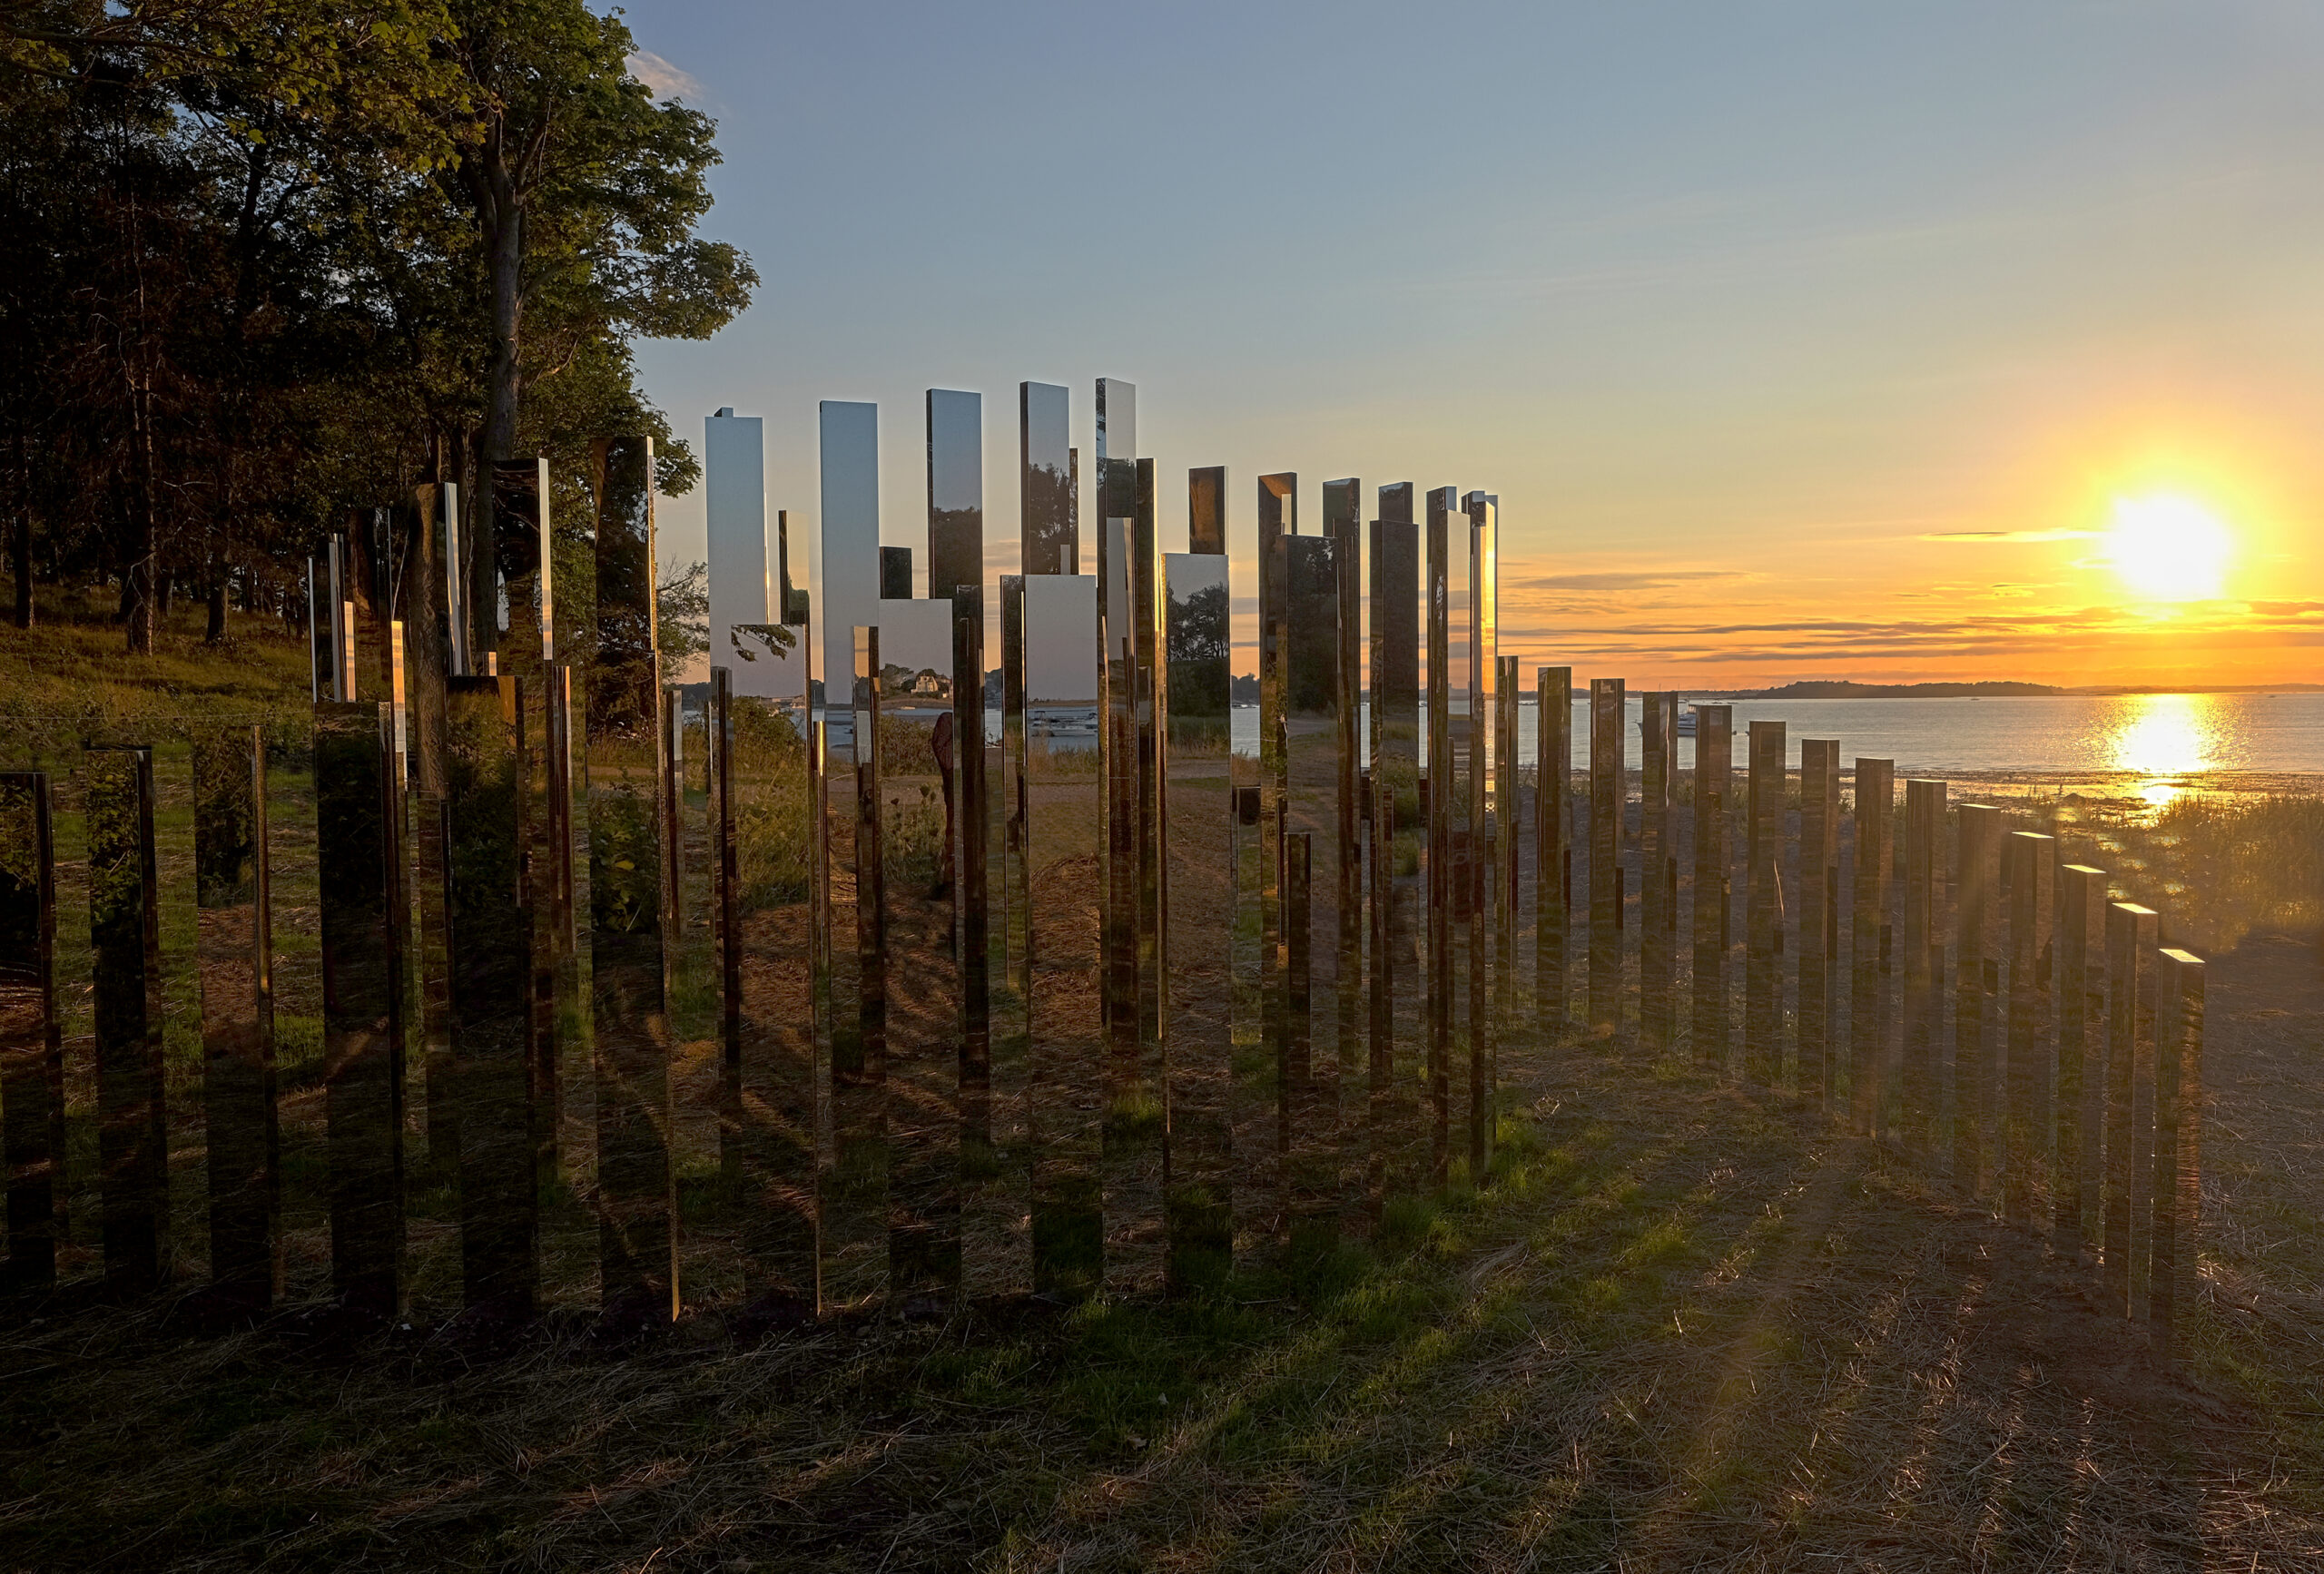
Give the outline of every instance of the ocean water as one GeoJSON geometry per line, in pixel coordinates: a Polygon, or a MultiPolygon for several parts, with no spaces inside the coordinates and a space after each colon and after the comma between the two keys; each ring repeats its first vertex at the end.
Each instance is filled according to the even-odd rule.
{"type": "MultiPolygon", "coordinates": [[[[2170,786],[2211,772],[2324,772],[2324,693],[2271,694],[2160,694],[2106,697],[2050,696],[1970,699],[1853,699],[1734,702],[1736,763],[1745,764],[1748,724],[1751,720],[1784,720],[1795,767],[1802,738],[1838,740],[1844,765],[1859,755],[1893,759],[1900,774],[2034,772],[2135,778],[2152,786],[2150,798],[2168,797],[2170,786]]],[[[1256,755],[1259,737],[1256,708],[1238,708],[1232,715],[1236,753],[1256,755]]],[[[1587,768],[1587,699],[1575,704],[1572,765],[1587,768]]],[[[1537,717],[1530,700],[1520,707],[1520,758],[1534,758],[1537,717]]],[[[1629,699],[1629,760],[1637,762],[1639,703],[1629,699]]],[[[1691,768],[1693,741],[1679,739],[1679,766],[1691,768]]],[[[1000,716],[988,713],[988,729],[997,739],[1000,716]]]]}

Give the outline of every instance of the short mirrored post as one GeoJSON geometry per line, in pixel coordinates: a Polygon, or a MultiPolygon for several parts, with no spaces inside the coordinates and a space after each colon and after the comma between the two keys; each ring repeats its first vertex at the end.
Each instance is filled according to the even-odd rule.
{"type": "Polygon", "coordinates": [[[2149,1246],[2152,1133],[2152,1077],[2153,1041],[2152,955],[2156,946],[2158,914],[2141,904],[2113,901],[2106,910],[2107,1005],[2103,1302],[2108,1310],[2135,1317],[2142,1307],[2146,1283],[2138,1263],[2149,1246]]]}
{"type": "Polygon", "coordinates": [[[1747,955],[1745,1076],[1754,1086],[1777,1087],[1782,1074],[1784,1008],[1781,965],[1786,914],[1782,881],[1787,767],[1786,723],[1756,719],[1749,723],[1747,835],[1747,955]]]}
{"type": "Polygon", "coordinates": [[[1284,563],[1281,723],[1285,835],[1306,838],[1306,930],[1292,935],[1289,896],[1285,895],[1286,969],[1293,947],[1304,947],[1305,1011],[1294,1006],[1279,1069],[1288,1112],[1287,1172],[1288,1225],[1295,1239],[1313,1250],[1335,1219],[1341,1197],[1337,1108],[1341,1067],[1341,900],[1345,886],[1338,834],[1344,788],[1341,745],[1353,738],[1341,726],[1340,616],[1342,550],[1352,543],[1331,537],[1285,535],[1279,543],[1284,563]]]}
{"type": "Polygon", "coordinates": [[[162,1284],[168,1248],[167,1174],[152,751],[138,746],[87,749],[85,794],[91,907],[92,978],[98,1082],[105,1279],[109,1293],[124,1297],[146,1294],[162,1284]]]}
{"type": "Polygon", "coordinates": [[[1363,832],[1365,745],[1361,721],[1364,683],[1363,528],[1360,520],[1360,482],[1352,477],[1324,485],[1324,535],[1334,542],[1337,587],[1334,719],[1335,819],[1333,851],[1336,930],[1334,966],[1334,1053],[1336,1076],[1329,1108],[1340,1155],[1336,1200],[1343,1210],[1359,1205],[1364,1186],[1368,1084],[1368,993],[1364,986],[1365,891],[1363,832]]]}
{"type": "Polygon", "coordinates": [[[1625,682],[1620,678],[1590,680],[1590,799],[1589,866],[1590,917],[1588,999],[1589,1026],[1604,1036],[1620,1030],[1622,1014],[1624,899],[1621,857],[1625,791],[1625,682]]]}
{"type": "Polygon", "coordinates": [[[1724,1069],[1728,1064],[1731,1037],[1728,978],[1730,812],[1732,797],[1732,710],[1725,704],[1697,704],[1693,775],[1693,830],[1691,1033],[1697,1064],[1724,1069]]]}
{"type": "Polygon", "coordinates": [[[1852,845],[1851,958],[1848,1071],[1855,1127],[1861,1136],[1878,1131],[1889,1034],[1890,907],[1894,775],[1893,761],[1858,756],[1854,766],[1855,793],[1852,845]]]}
{"type": "Polygon", "coordinates": [[[2180,1320],[2193,1303],[2198,1271],[2196,1239],[2201,1203],[2201,1122],[2205,997],[2205,964],[2184,949],[2162,949],[2157,958],[2158,986],[2153,1204],[2149,1270],[2148,1315],[2160,1354],[2170,1360],[2178,1354],[2180,1320]]]}
{"type": "Polygon", "coordinates": [[[2009,976],[2007,1010],[2008,1098],[2004,1139],[2004,1217],[2037,1227],[2046,1224],[2042,1195],[2049,1181],[2050,1072],[2055,1050],[2050,983],[2053,957],[2052,930],[2056,861],[2054,839],[2045,834],[2021,831],[2007,837],[2009,976]]]}
{"type": "Polygon", "coordinates": [[[1168,1284],[1178,1292],[1218,1287],[1231,1268],[1233,1232],[1233,1094],[1232,948],[1236,918],[1234,875],[1235,833],[1231,784],[1231,608],[1227,558],[1221,552],[1166,556],[1163,696],[1166,723],[1162,966],[1168,1122],[1167,1165],[1168,1284]]]}
{"type": "Polygon", "coordinates": [[[1840,766],[1837,740],[1806,740],[1801,744],[1797,928],[1797,997],[1798,1093],[1828,1110],[1833,1095],[1832,1026],[1838,934],[1838,840],[1840,766]]]}
{"type": "Polygon", "coordinates": [[[1035,1293],[1072,1299],[1090,1294],[1104,1284],[1105,1247],[1099,1186],[1100,1136],[1105,1092],[1100,932],[1105,847],[1098,585],[1094,575],[1027,575],[1022,582],[1022,616],[1010,662],[1023,675],[1027,808],[1029,1027],[1033,1172],[1031,1243],[1035,1293]]]}
{"type": "Polygon", "coordinates": [[[1494,753],[1495,797],[1493,922],[1495,926],[1493,1040],[1486,1069],[1487,1094],[1486,1127],[1489,1139],[1496,1123],[1500,1078],[1499,1050],[1515,1042],[1518,1021],[1518,958],[1521,952],[1522,851],[1528,820],[1521,775],[1522,755],[1519,746],[1521,684],[1519,657],[1499,656],[1495,688],[1494,753]]]}
{"type": "Polygon", "coordinates": [[[1665,1052],[1672,1047],[1675,972],[1675,890],[1666,872],[1675,867],[1670,821],[1671,792],[1675,762],[1676,695],[1649,691],[1640,696],[1641,766],[1640,949],[1640,1018],[1643,1041],[1650,1052],[1665,1052]]]}
{"type": "Polygon", "coordinates": [[[1072,487],[1068,391],[1065,387],[1028,381],[1019,383],[1020,474],[1020,560],[1024,575],[1075,574],[1078,570],[1072,487]]]}
{"type": "Polygon", "coordinates": [[[1570,666],[1537,667],[1536,929],[1535,1006],[1538,1028],[1546,1044],[1565,1030],[1571,1019],[1570,969],[1572,884],[1571,798],[1571,670],[1570,666]]]}
{"type": "Polygon", "coordinates": [[[1286,544],[1297,528],[1296,474],[1265,474],[1257,478],[1257,526],[1259,729],[1260,999],[1263,1052],[1274,1077],[1276,1203],[1279,1212],[1288,1207],[1293,1085],[1285,1073],[1289,1052],[1284,1021],[1285,993],[1282,911],[1283,836],[1287,814],[1286,667],[1288,664],[1289,549],[1286,544]]]}
{"type": "Polygon", "coordinates": [[[399,811],[389,770],[392,719],[385,704],[350,703],[316,708],[314,754],[320,892],[325,1008],[324,1047],[334,1288],[344,1302],[379,1316],[392,1315],[400,1306],[403,1236],[402,1156],[401,946],[398,835],[399,811]]]}
{"type": "Polygon", "coordinates": [[[1953,1171],[1955,1185],[1969,1195],[1992,1196],[1994,1176],[1987,1166],[1993,1151],[1986,1132],[1992,1111],[1997,975],[2002,959],[1995,948],[1997,881],[2002,839],[2002,812],[1993,805],[1962,804],[1956,812],[1955,1050],[1954,1061],[1953,1171]]]}
{"type": "Polygon", "coordinates": [[[200,733],[193,740],[194,841],[204,1067],[204,1107],[209,1183],[211,1264],[214,1294],[226,1307],[246,1313],[266,1309],[281,1293],[280,1182],[272,1026],[272,949],[269,903],[265,753],[263,732],[254,725],[200,733]]]}
{"type": "Polygon", "coordinates": [[[534,870],[528,865],[529,792],[522,684],[516,677],[455,677],[447,680],[445,779],[436,837],[443,850],[441,901],[450,965],[446,991],[453,1085],[458,1090],[463,1291],[468,1305],[517,1321],[533,1314],[539,1297],[539,1141],[534,1126],[544,1115],[533,1095],[534,870]]]}
{"type": "MultiPolygon", "coordinates": [[[[668,1008],[669,946],[676,920],[665,814],[669,770],[669,730],[658,674],[653,489],[634,478],[641,465],[650,477],[650,441],[624,445],[615,463],[633,479],[622,491],[631,507],[601,511],[596,542],[596,644],[587,678],[589,930],[601,1294],[607,1313],[656,1322],[675,1319],[679,1304],[668,1008]]],[[[562,749],[551,726],[552,754],[562,749]]]]}
{"type": "Polygon", "coordinates": [[[2103,1081],[2105,1018],[2103,911],[2107,872],[2086,865],[2068,864],[2059,871],[2054,973],[2058,993],[2058,1067],[2055,1134],[2057,1161],[2054,1229],[2058,1251],[2078,1261],[2087,1243],[2087,1211],[2099,1201],[2097,1161],[2102,1149],[2103,1081]]]}
{"type": "Polygon", "coordinates": [[[14,1290],[40,1290],[54,1284],[62,1176],[63,1055],[54,986],[55,928],[54,842],[49,777],[44,772],[0,772],[0,1156],[6,1176],[7,1285],[14,1290]]]}
{"type": "Polygon", "coordinates": [[[1453,920],[1458,892],[1454,859],[1454,749],[1451,703],[1454,682],[1451,618],[1452,487],[1443,487],[1427,493],[1425,585],[1426,648],[1425,769],[1420,785],[1420,811],[1425,829],[1426,981],[1424,994],[1428,1016],[1427,1081],[1431,1185],[1441,1189],[1449,1182],[1451,1074],[1453,1038],[1455,979],[1453,920]]]}

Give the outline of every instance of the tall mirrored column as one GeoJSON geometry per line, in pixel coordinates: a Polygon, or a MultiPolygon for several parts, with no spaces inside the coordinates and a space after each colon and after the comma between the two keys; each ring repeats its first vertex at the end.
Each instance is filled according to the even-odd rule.
{"type": "Polygon", "coordinates": [[[1095,1292],[1104,1282],[1105,1246],[1099,1184],[1100,1145],[1106,1087],[1100,935],[1105,835],[1099,627],[1096,575],[1025,575],[1021,588],[1022,614],[1005,657],[1024,696],[1027,897],[1026,901],[1030,1128],[1034,1153],[1031,1233],[1034,1287],[1038,1294],[1073,1300],[1095,1292]]]}
{"type": "Polygon", "coordinates": [[[1482,1185],[1488,1162],[1492,1117],[1492,1069],[1494,1062],[1493,973],[1495,949],[1507,915],[1500,910],[1501,882],[1496,880],[1497,821],[1501,810],[1495,768],[1501,744],[1494,730],[1498,714],[1497,583],[1498,542],[1497,501],[1484,493],[1470,492],[1462,504],[1469,521],[1465,591],[1466,713],[1455,723],[1456,771],[1463,776],[1470,892],[1466,937],[1469,1171],[1472,1184],[1482,1185]]]}
{"type": "Polygon", "coordinates": [[[1020,557],[1024,575],[1078,574],[1078,543],[1075,538],[1074,477],[1070,441],[1068,390],[1063,387],[1029,381],[1019,383],[1020,557]]]}
{"type": "Polygon", "coordinates": [[[1213,552],[1166,556],[1163,703],[1167,724],[1164,762],[1162,979],[1167,1067],[1168,1284],[1180,1291],[1218,1287],[1231,1268],[1233,1233],[1233,976],[1235,832],[1231,785],[1231,609],[1227,556],[1213,552]]]}
{"type": "Polygon", "coordinates": [[[1732,710],[1728,705],[1698,704],[1694,759],[1691,1036],[1698,1065],[1726,1068],[1731,1040],[1728,979],[1730,812],[1732,791],[1732,710]]]}
{"type": "Polygon", "coordinates": [[[49,777],[44,772],[0,772],[0,1163],[5,1170],[8,1251],[5,1282],[12,1290],[39,1290],[54,1284],[62,1174],[63,1079],[62,1038],[54,988],[55,926],[54,841],[49,777]]]}
{"type": "Polygon", "coordinates": [[[1749,723],[1747,840],[1747,946],[1745,1074],[1748,1081],[1763,1087],[1777,1087],[1782,1077],[1784,1010],[1782,966],[1787,913],[1783,885],[1787,763],[1786,723],[1756,719],[1749,723]]]}
{"type": "Polygon", "coordinates": [[[1459,893],[1454,854],[1454,751],[1452,698],[1455,680],[1451,615],[1452,575],[1451,523],[1455,491],[1448,486],[1427,493],[1425,588],[1426,643],[1425,772],[1421,782],[1420,807],[1425,826],[1426,999],[1428,1016],[1427,1081],[1431,1185],[1442,1188],[1450,1178],[1451,1082],[1457,972],[1453,947],[1455,906],[1459,893]]]}
{"type": "MultiPolygon", "coordinates": [[[[1167,1167],[1164,1149],[1161,894],[1163,884],[1164,824],[1161,615],[1165,598],[1157,522],[1157,471],[1151,458],[1136,460],[1129,548],[1130,620],[1135,640],[1132,703],[1136,742],[1136,930],[1137,1076],[1148,1117],[1150,1158],[1167,1167]]],[[[1163,1198],[1157,1194],[1149,1198],[1152,1216],[1158,1217],[1163,1198]]]]}
{"type": "Polygon", "coordinates": [[[1854,1124],[1860,1136],[1876,1132],[1889,1027],[1890,920],[1894,761],[1858,756],[1854,766],[1855,800],[1852,846],[1851,966],[1848,1069],[1854,1124]]]}
{"type": "Polygon", "coordinates": [[[2152,1077],[2153,1040],[2153,963],[2159,916],[2142,904],[2115,901],[2107,905],[2104,934],[2108,983],[2105,1084],[2105,1171],[2102,1304],[2109,1311],[2135,1317],[2142,1308],[2145,1286],[2140,1263],[2149,1249],[2152,1134],[2152,1077]]]}
{"type": "Polygon", "coordinates": [[[324,1047],[334,1288],[344,1302],[382,1317],[400,1309],[403,1241],[401,967],[399,806],[389,770],[392,717],[387,704],[351,703],[317,707],[314,739],[319,866],[330,874],[320,883],[325,1008],[324,1047]]]}
{"type": "Polygon", "coordinates": [[[1827,1110],[1835,1091],[1832,1058],[1833,1010],[1838,953],[1838,843],[1840,766],[1837,740],[1806,740],[1801,743],[1801,825],[1798,871],[1798,1091],[1827,1110]]]}
{"type": "Polygon", "coordinates": [[[1649,691],[1641,695],[1640,904],[1640,1019],[1643,1040],[1649,1050],[1663,1053],[1672,1047],[1675,971],[1675,865],[1670,821],[1672,776],[1675,772],[1676,695],[1649,691]]]}
{"type": "Polygon", "coordinates": [[[446,684],[447,739],[444,792],[437,803],[448,957],[447,1012],[461,1138],[458,1148],[463,1290],[468,1305],[516,1320],[532,1315],[539,1295],[539,1142],[535,1126],[545,1115],[535,1097],[533,981],[535,872],[527,857],[531,795],[526,750],[523,686],[517,677],[452,677],[446,684]]]}
{"type": "Polygon", "coordinates": [[[1572,851],[1571,825],[1571,667],[1541,665],[1536,669],[1537,723],[1536,759],[1537,784],[1535,831],[1536,893],[1535,1011],[1537,1027],[1545,1045],[1562,1033],[1571,1022],[1570,955],[1572,885],[1572,851]]]}
{"type": "Polygon", "coordinates": [[[609,463],[617,507],[601,507],[596,543],[596,647],[587,679],[589,910],[599,1239],[603,1302],[607,1313],[658,1322],[675,1318],[678,1308],[675,1166],[670,1143],[675,1126],[666,990],[675,910],[663,814],[669,742],[658,673],[651,439],[624,440],[609,463]]]}
{"type": "Polygon", "coordinates": [[[2201,1209],[2201,1121],[2206,980],[2205,962],[2181,949],[2162,949],[2157,957],[2155,1137],[2152,1187],[2153,1201],[2149,1271],[2148,1316],[2159,1352],[2167,1359],[2177,1357],[2183,1336],[2182,1319],[2191,1311],[2199,1278],[2196,1236],[2201,1209]]]}
{"type": "Polygon", "coordinates": [[[983,518],[981,395],[972,392],[930,389],[926,393],[928,516],[927,562],[929,598],[949,602],[961,586],[981,587],[983,581],[983,518]]]}
{"type": "Polygon", "coordinates": [[[1304,1017],[1295,988],[1286,998],[1285,1050],[1278,1067],[1288,1116],[1286,1189],[1294,1239],[1334,1227],[1342,1194],[1337,1117],[1341,1066],[1341,910],[1344,861],[1338,836],[1343,794],[1340,639],[1342,551],[1349,543],[1334,537],[1283,536],[1282,718],[1285,835],[1307,837],[1306,930],[1290,936],[1289,899],[1285,897],[1286,968],[1292,945],[1307,948],[1304,1017]]]}
{"type": "Polygon", "coordinates": [[[1428,1060],[1428,980],[1420,949],[1425,928],[1423,861],[1427,840],[1421,778],[1420,549],[1418,529],[1411,517],[1412,487],[1382,487],[1383,516],[1371,525],[1370,809],[1370,1190],[1375,1213],[1389,1196],[1417,1194],[1430,1168],[1420,1117],[1428,1060]]]}
{"type": "Polygon", "coordinates": [[[1619,1031],[1622,1016],[1624,897],[1621,856],[1626,779],[1624,725],[1626,684],[1622,679],[1592,679],[1590,688],[1590,803],[1589,867],[1590,914],[1588,1012],[1590,1029],[1602,1035],[1619,1031]]]}
{"type": "Polygon", "coordinates": [[[1495,884],[1492,1039],[1484,1068],[1483,1127],[1490,1141],[1497,1121],[1501,1048],[1513,1044],[1518,1024],[1518,958],[1521,949],[1521,889],[1522,850],[1529,819],[1520,776],[1519,725],[1521,685],[1518,657],[1496,657],[1494,792],[1496,805],[1492,869],[1495,884]]]}
{"type": "Polygon", "coordinates": [[[2099,1201],[2098,1160],[2102,1149],[2104,1035],[2105,1020],[2103,913],[2106,871],[2087,865],[2069,864],[2059,871],[2054,974],[2058,991],[2058,1068],[2055,1134],[2057,1160],[2054,1227],[2056,1248],[2069,1259],[2080,1261],[2089,1240],[2088,1218],[2099,1201]]]}
{"type": "Polygon", "coordinates": [[[830,1137],[822,1146],[821,1266],[825,1310],[866,1304],[888,1291],[890,1258],[886,1070],[887,999],[882,819],[877,782],[879,628],[860,624],[851,635],[847,664],[832,676],[823,814],[827,841],[828,920],[832,930],[830,980],[830,1137]]]}
{"type": "Polygon", "coordinates": [[[1336,930],[1334,967],[1334,1053],[1337,1076],[1331,1108],[1340,1155],[1337,1195],[1343,1209],[1357,1206],[1365,1193],[1368,1067],[1368,995],[1365,986],[1365,894],[1362,798],[1366,750],[1361,729],[1365,654],[1364,639],[1364,536],[1359,481],[1350,478],[1324,483],[1323,490],[1323,534],[1335,543],[1337,588],[1334,722],[1335,812],[1334,831],[1336,930]]]}
{"type": "Polygon", "coordinates": [[[280,1178],[273,1047],[272,957],[267,852],[265,743],[262,730],[252,725],[200,733],[193,739],[194,843],[204,1067],[203,1083],[210,1208],[210,1249],[213,1291],[224,1306],[241,1313],[263,1310],[281,1294],[280,1178]]]}
{"type": "MultiPolygon", "coordinates": [[[[956,802],[962,747],[956,735],[955,598],[882,602],[872,654],[859,654],[859,674],[871,689],[870,711],[859,701],[856,738],[859,775],[876,799],[878,923],[862,930],[868,947],[862,963],[866,1051],[876,1029],[883,1050],[890,1294],[907,1308],[947,1305],[959,1293],[961,1271],[960,1194],[963,993],[955,941],[956,802]]],[[[861,851],[859,878],[870,881],[874,860],[869,848],[861,851]]]]}
{"type": "Polygon", "coordinates": [[[1261,1016],[1263,1054],[1275,1077],[1275,1116],[1273,1148],[1277,1210],[1286,1208],[1293,1085],[1286,1076],[1285,982],[1281,901],[1284,832],[1287,811],[1286,688],[1289,556],[1285,540],[1297,533],[1296,473],[1275,473],[1258,477],[1256,550],[1259,598],[1258,674],[1260,690],[1259,786],[1261,1016]]]}

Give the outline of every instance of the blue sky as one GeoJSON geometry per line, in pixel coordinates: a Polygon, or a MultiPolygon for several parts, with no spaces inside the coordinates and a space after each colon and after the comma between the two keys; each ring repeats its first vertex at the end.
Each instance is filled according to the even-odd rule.
{"type": "MultiPolygon", "coordinates": [[[[993,566],[1014,555],[1014,385],[1021,377],[1069,384],[1085,448],[1094,378],[1137,382],[1141,448],[1165,467],[1227,464],[1234,532],[1248,532],[1258,472],[1298,470],[1309,520],[1322,480],[1344,475],[1498,492],[1505,536],[1504,646],[1648,682],[2003,675],[2088,681],[2290,671],[2283,654],[2324,638],[2324,573],[2313,551],[2324,470],[2310,452],[2324,415],[2324,7],[2310,3],[1564,4],[1525,5],[631,5],[640,74],[719,118],[713,231],[749,250],[765,280],[755,306],[711,342],[641,346],[645,389],[689,438],[719,405],[767,417],[770,506],[813,516],[816,400],[872,398],[882,405],[883,532],[891,543],[921,540],[921,394],[930,385],[984,390],[993,566]],[[2154,487],[2201,496],[2236,532],[2227,601],[2161,610],[2132,606],[2090,548],[2112,496],[2154,487]]],[[[700,556],[700,496],[665,503],[665,551],[700,556]]]]}

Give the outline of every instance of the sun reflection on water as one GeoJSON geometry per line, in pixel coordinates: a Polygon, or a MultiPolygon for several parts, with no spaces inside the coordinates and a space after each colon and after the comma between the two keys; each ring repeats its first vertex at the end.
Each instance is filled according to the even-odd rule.
{"type": "Polygon", "coordinates": [[[2166,805],[2186,790],[2185,776],[2212,769],[2218,762],[2216,718],[2210,714],[2209,696],[2177,694],[2125,696],[2115,717],[2109,744],[2114,769],[2141,775],[2140,796],[2157,810],[2166,805]]]}

